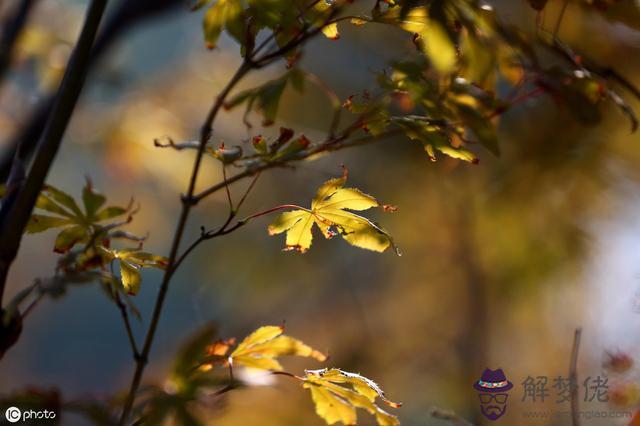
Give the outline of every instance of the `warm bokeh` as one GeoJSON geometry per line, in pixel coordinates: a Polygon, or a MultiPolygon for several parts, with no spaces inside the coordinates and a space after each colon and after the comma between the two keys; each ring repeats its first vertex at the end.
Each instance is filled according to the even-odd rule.
{"type": "MultiPolygon", "coordinates": [[[[186,263],[173,282],[146,380],[162,381],[179,344],[199,326],[213,319],[223,336],[242,336],[261,325],[286,323],[287,333],[331,354],[330,364],[367,375],[382,385],[390,398],[405,403],[397,412],[405,425],[445,425],[429,416],[432,406],[453,410],[472,421],[480,421],[477,396],[472,386],[485,367],[502,368],[514,385],[504,425],[565,425],[568,418],[526,419],[523,413],[536,410],[569,411],[568,403],[556,404],[552,378],[567,376],[575,327],[583,327],[578,370],[581,379],[604,375],[601,364],[606,351],[639,354],[640,313],[633,303],[640,295],[640,137],[629,132],[628,120],[612,107],[605,108],[602,122],[594,127],[578,123],[564,107],[546,95],[530,99],[503,116],[500,123],[500,158],[482,150],[478,166],[446,158],[431,163],[419,144],[400,138],[349,150],[263,174],[243,209],[247,214],[285,203],[306,205],[319,184],[349,168],[351,184],[400,209],[394,213],[373,213],[393,235],[404,256],[374,253],[350,247],[338,238],[327,242],[318,234],[309,253],[282,252],[283,236],[267,236],[268,218],[262,218],[228,236],[203,244],[186,263]],[[526,376],[548,376],[550,395],[544,403],[521,402],[526,376]]],[[[78,196],[87,175],[111,201],[126,204],[132,196],[141,207],[130,229],[148,237],[145,248],[166,254],[179,210],[178,194],[186,188],[193,153],[154,148],[152,139],[167,135],[179,141],[195,139],[209,105],[239,62],[238,46],[224,35],[217,49],[208,52],[202,40],[201,15],[182,8],[135,28],[112,46],[92,73],[48,182],[78,196]]],[[[58,388],[68,397],[105,396],[127,387],[133,364],[118,312],[95,286],[74,287],[63,299],[44,301],[27,320],[21,340],[0,363],[0,387],[4,393],[32,385],[58,388]]],[[[0,93],[0,145],[26,120],[32,104],[59,78],[82,19],[85,1],[41,0],[20,43],[16,66],[0,93]]],[[[344,99],[373,85],[375,75],[388,61],[405,57],[414,48],[406,35],[372,26],[342,28],[341,40],[315,39],[301,64],[320,77],[344,99]]],[[[640,84],[640,19],[621,24],[570,1],[560,32],[562,39],[640,84]]],[[[273,386],[232,391],[210,420],[219,426],[322,425],[307,393],[280,377],[273,386]]],[[[274,134],[280,124],[302,130],[310,139],[321,136],[330,122],[331,107],[321,93],[311,86],[305,95],[287,91],[277,126],[245,128],[240,110],[222,113],[215,125],[215,139],[234,145],[256,134],[274,134]]],[[[53,232],[25,237],[10,279],[9,298],[37,277],[51,275],[54,265],[53,232]]],[[[227,206],[224,191],[201,204],[189,222],[187,241],[198,235],[200,225],[212,227],[224,220],[227,206]]],[[[145,272],[142,290],[135,298],[144,319],[134,327],[140,337],[147,325],[161,273],[145,272]]],[[[524,1],[504,0],[495,5],[502,19],[534,28],[536,16],[524,1]]],[[[207,157],[200,183],[203,187],[222,178],[219,163],[207,157]]],[[[278,76],[285,67],[280,63],[250,76],[243,87],[278,76]]],[[[315,361],[284,360],[291,372],[323,366],[315,361]]],[[[551,1],[543,17],[552,26],[563,1],[551,1]]],[[[628,424],[629,418],[584,421],[588,425],[628,424]]],[[[584,409],[635,411],[594,403],[584,409]]],[[[245,181],[231,188],[237,197],[245,181]]],[[[609,377],[610,393],[617,379],[609,377]]],[[[372,421],[363,413],[362,424],[372,421]]]]}

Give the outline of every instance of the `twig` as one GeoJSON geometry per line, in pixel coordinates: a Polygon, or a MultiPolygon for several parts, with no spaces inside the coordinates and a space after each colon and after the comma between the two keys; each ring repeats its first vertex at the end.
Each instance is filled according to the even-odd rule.
{"type": "MultiPolygon", "coordinates": [[[[226,98],[236,85],[249,71],[267,65],[298,46],[317,34],[321,32],[322,26],[309,32],[303,31],[302,35],[274,52],[266,54],[257,60],[247,57],[221,92],[212,106],[201,129],[199,141],[200,145],[198,149],[186,194],[182,196],[182,208],[171,247],[168,262],[155,303],[152,316],[141,353],[137,360],[129,391],[126,397],[119,423],[122,426],[127,422],[131,413],[137,392],[139,388],[156,332],[171,279],[176,269],[176,263],[183,260],[185,256],[178,257],[179,248],[190,212],[197,200],[194,196],[197,179],[206,145],[211,136],[213,123],[224,103],[226,98]]],[[[327,18],[328,21],[333,18],[340,8],[335,8],[327,18]]],[[[221,187],[226,187],[232,179],[226,179],[221,187]]],[[[257,169],[246,175],[247,176],[255,174],[257,169]]],[[[227,219],[224,229],[231,219],[227,219]]],[[[228,216],[233,219],[233,213],[228,216]]]]}
{"type": "MultiPolygon", "coordinates": [[[[225,188],[229,206],[230,215],[233,215],[234,209],[232,197],[230,191],[230,189],[228,185],[226,185],[225,188]]],[[[225,182],[227,181],[226,166],[224,163],[220,163],[222,164],[222,169],[223,179],[225,182]]]]}
{"type": "Polygon", "coordinates": [[[146,335],[142,351],[136,362],[136,366],[129,392],[126,398],[119,424],[124,425],[129,418],[148,358],[155,335],[171,278],[175,270],[174,266],[176,262],[180,243],[182,239],[190,211],[193,206],[193,197],[200,166],[207,142],[210,138],[213,123],[227,96],[236,85],[252,68],[249,62],[244,61],[226,86],[218,96],[207,116],[201,130],[200,139],[200,145],[195,159],[187,193],[182,199],[182,210],[173,239],[168,262],[156,300],[149,328],[146,335]]]}
{"type": "Polygon", "coordinates": [[[577,368],[578,356],[582,330],[581,328],[577,328],[575,331],[569,370],[569,378],[571,402],[572,426],[580,426],[579,406],[578,397],[578,390],[577,379],[578,381],[577,368]]]}
{"type": "Polygon", "coordinates": [[[553,36],[556,37],[559,31],[562,22],[564,17],[565,12],[567,8],[569,0],[564,0],[562,7],[553,32],[553,36]]]}
{"type": "Polygon", "coordinates": [[[445,410],[435,407],[431,409],[430,415],[434,418],[447,421],[451,423],[456,426],[472,426],[474,425],[458,415],[454,412],[449,410],[445,410]]]}
{"type": "Polygon", "coordinates": [[[108,0],[92,0],[89,6],[85,21],[78,41],[68,65],[47,125],[39,142],[37,153],[25,183],[20,189],[13,203],[4,203],[0,212],[0,226],[1,230],[0,245],[0,305],[9,269],[16,256],[23,233],[43,184],[55,157],[83,86],[89,63],[91,48],[108,0]]]}
{"type": "Polygon", "coordinates": [[[115,298],[116,304],[120,310],[121,314],[130,343],[132,350],[134,358],[135,360],[140,356],[136,341],[135,340],[129,318],[127,307],[122,301],[118,293],[116,291],[115,298]]]}

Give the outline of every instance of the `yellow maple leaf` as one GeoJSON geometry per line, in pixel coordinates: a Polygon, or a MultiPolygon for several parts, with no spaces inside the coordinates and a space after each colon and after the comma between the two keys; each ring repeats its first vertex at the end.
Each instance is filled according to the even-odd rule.
{"type": "Polygon", "coordinates": [[[397,417],[383,410],[374,403],[378,397],[389,406],[397,408],[402,405],[387,399],[378,385],[371,380],[358,374],[346,372],[332,367],[332,369],[306,370],[303,380],[305,388],[309,389],[316,408],[316,413],[330,425],[340,422],[346,425],[355,425],[357,421],[356,409],[360,408],[365,410],[375,417],[379,426],[399,426],[400,422],[397,417]]]}
{"type": "Polygon", "coordinates": [[[375,198],[354,188],[344,188],[347,177],[346,171],[342,177],[330,179],[319,188],[316,195],[312,201],[310,209],[302,209],[282,213],[268,227],[269,234],[274,235],[286,232],[286,250],[296,250],[303,253],[309,249],[312,243],[312,228],[315,223],[327,239],[339,234],[349,243],[358,247],[379,252],[383,252],[390,246],[394,247],[396,254],[400,254],[395,246],[391,237],[387,232],[367,218],[358,215],[346,210],[360,211],[381,206],[375,198]]]}
{"type": "Polygon", "coordinates": [[[266,370],[280,371],[284,370],[276,358],[282,356],[290,355],[295,356],[310,357],[322,361],[327,359],[326,355],[310,347],[299,340],[283,334],[284,329],[280,326],[263,326],[258,329],[241,341],[229,356],[229,361],[234,367],[239,365],[251,368],[266,370]]]}

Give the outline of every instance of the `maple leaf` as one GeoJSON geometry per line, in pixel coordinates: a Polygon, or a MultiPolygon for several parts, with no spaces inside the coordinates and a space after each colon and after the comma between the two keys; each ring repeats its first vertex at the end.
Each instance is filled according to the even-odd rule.
{"type": "Polygon", "coordinates": [[[286,232],[286,250],[294,250],[304,253],[309,249],[312,243],[312,228],[315,223],[327,239],[339,234],[349,243],[360,248],[381,252],[392,246],[398,255],[400,255],[389,233],[368,219],[346,210],[360,211],[381,206],[375,198],[355,188],[343,188],[347,178],[346,168],[343,177],[330,179],[319,188],[316,195],[312,201],[310,209],[300,209],[283,213],[276,218],[268,227],[269,234],[274,235],[286,232]]]}
{"type": "MultiPolygon", "coordinates": [[[[289,355],[293,356],[310,357],[320,361],[325,361],[327,356],[294,338],[283,334],[284,330],[283,326],[263,326],[252,333],[239,343],[231,353],[227,356],[226,361],[233,366],[242,366],[261,370],[282,371],[283,367],[276,358],[289,355]]],[[[218,341],[207,347],[207,351],[209,363],[214,363],[227,355],[235,341],[233,340],[218,341]]]]}
{"type": "Polygon", "coordinates": [[[378,385],[370,379],[355,373],[346,372],[336,368],[318,370],[306,370],[303,380],[303,387],[310,390],[312,398],[315,404],[317,414],[326,421],[329,425],[340,422],[346,425],[353,425],[357,424],[356,408],[362,408],[375,417],[379,426],[399,426],[400,422],[397,417],[381,409],[375,402],[378,397],[388,405],[394,408],[398,408],[402,405],[388,400],[378,385]]]}

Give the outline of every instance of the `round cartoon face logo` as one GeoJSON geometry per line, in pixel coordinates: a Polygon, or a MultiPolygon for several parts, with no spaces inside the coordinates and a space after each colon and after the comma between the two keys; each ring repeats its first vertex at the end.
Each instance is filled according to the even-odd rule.
{"type": "Polygon", "coordinates": [[[480,380],[476,381],[473,386],[478,392],[480,403],[481,412],[489,420],[496,420],[505,414],[508,396],[507,392],[513,387],[512,383],[508,381],[502,369],[492,370],[486,368],[482,374],[480,380]]]}

